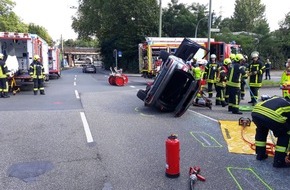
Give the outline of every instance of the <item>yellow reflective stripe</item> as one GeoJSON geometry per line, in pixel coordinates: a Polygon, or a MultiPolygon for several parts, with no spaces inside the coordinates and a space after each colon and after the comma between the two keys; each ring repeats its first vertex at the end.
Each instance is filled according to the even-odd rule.
{"type": "Polygon", "coordinates": [[[252,111],[253,112],[259,113],[266,116],[275,121],[281,123],[285,123],[287,119],[287,117],[282,116],[275,111],[265,107],[258,105],[256,105],[252,111]]]}
{"type": "Polygon", "coordinates": [[[266,142],[262,141],[255,141],[255,145],[259,147],[265,147],[266,146],[266,142]]]}
{"type": "Polygon", "coordinates": [[[281,115],[282,114],[286,112],[290,112],[290,106],[286,106],[288,107],[282,107],[277,109],[276,112],[281,115]]]}
{"type": "Polygon", "coordinates": [[[286,149],[288,148],[281,146],[277,146],[276,144],[275,149],[275,151],[278,152],[284,152],[282,153],[286,152],[286,149]]]}
{"type": "Polygon", "coordinates": [[[240,82],[238,83],[233,82],[229,81],[227,81],[226,85],[233,87],[237,87],[240,88],[240,84],[242,84],[240,82]]]}
{"type": "Polygon", "coordinates": [[[249,86],[252,87],[261,87],[262,85],[262,83],[249,83],[249,86]]]}

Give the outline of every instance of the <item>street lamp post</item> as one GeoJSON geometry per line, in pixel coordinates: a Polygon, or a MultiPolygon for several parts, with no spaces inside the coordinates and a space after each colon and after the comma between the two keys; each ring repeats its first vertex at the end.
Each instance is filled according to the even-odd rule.
{"type": "Polygon", "coordinates": [[[199,25],[199,24],[202,20],[207,19],[207,17],[203,17],[205,18],[200,19],[197,24],[195,30],[195,38],[197,38],[197,33],[199,25]]]}
{"type": "MultiPolygon", "coordinates": [[[[211,11],[212,5],[212,0],[209,0],[209,7],[208,22],[208,48],[209,50],[210,51],[210,45],[211,31],[211,26],[212,18],[211,13],[212,15],[211,11]]],[[[210,56],[208,56],[208,61],[210,58],[210,56]]],[[[211,53],[209,52],[209,54],[211,53]]]]}
{"type": "Polygon", "coordinates": [[[163,36],[162,35],[162,0],[159,0],[159,9],[160,7],[159,14],[159,37],[163,36]]]}

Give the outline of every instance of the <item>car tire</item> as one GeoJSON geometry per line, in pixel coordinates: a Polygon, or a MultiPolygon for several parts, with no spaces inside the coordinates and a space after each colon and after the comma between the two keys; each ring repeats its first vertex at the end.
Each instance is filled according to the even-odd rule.
{"type": "Polygon", "coordinates": [[[137,93],[137,97],[143,101],[145,100],[143,99],[145,99],[147,95],[145,91],[143,90],[139,90],[137,93]]]}

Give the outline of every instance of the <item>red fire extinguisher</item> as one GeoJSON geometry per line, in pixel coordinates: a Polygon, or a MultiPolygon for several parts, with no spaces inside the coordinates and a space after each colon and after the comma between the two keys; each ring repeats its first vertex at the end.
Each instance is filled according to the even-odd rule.
{"type": "Polygon", "coordinates": [[[178,138],[177,140],[177,135],[173,134],[169,136],[166,141],[166,176],[172,178],[174,178],[179,177],[180,173],[180,144],[178,138]]]}

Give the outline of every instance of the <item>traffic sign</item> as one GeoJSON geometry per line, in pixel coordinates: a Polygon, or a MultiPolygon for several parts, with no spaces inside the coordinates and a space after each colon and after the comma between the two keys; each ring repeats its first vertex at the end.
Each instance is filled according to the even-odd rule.
{"type": "Polygon", "coordinates": [[[211,28],[211,32],[220,32],[220,29],[218,28],[211,28]]]}

